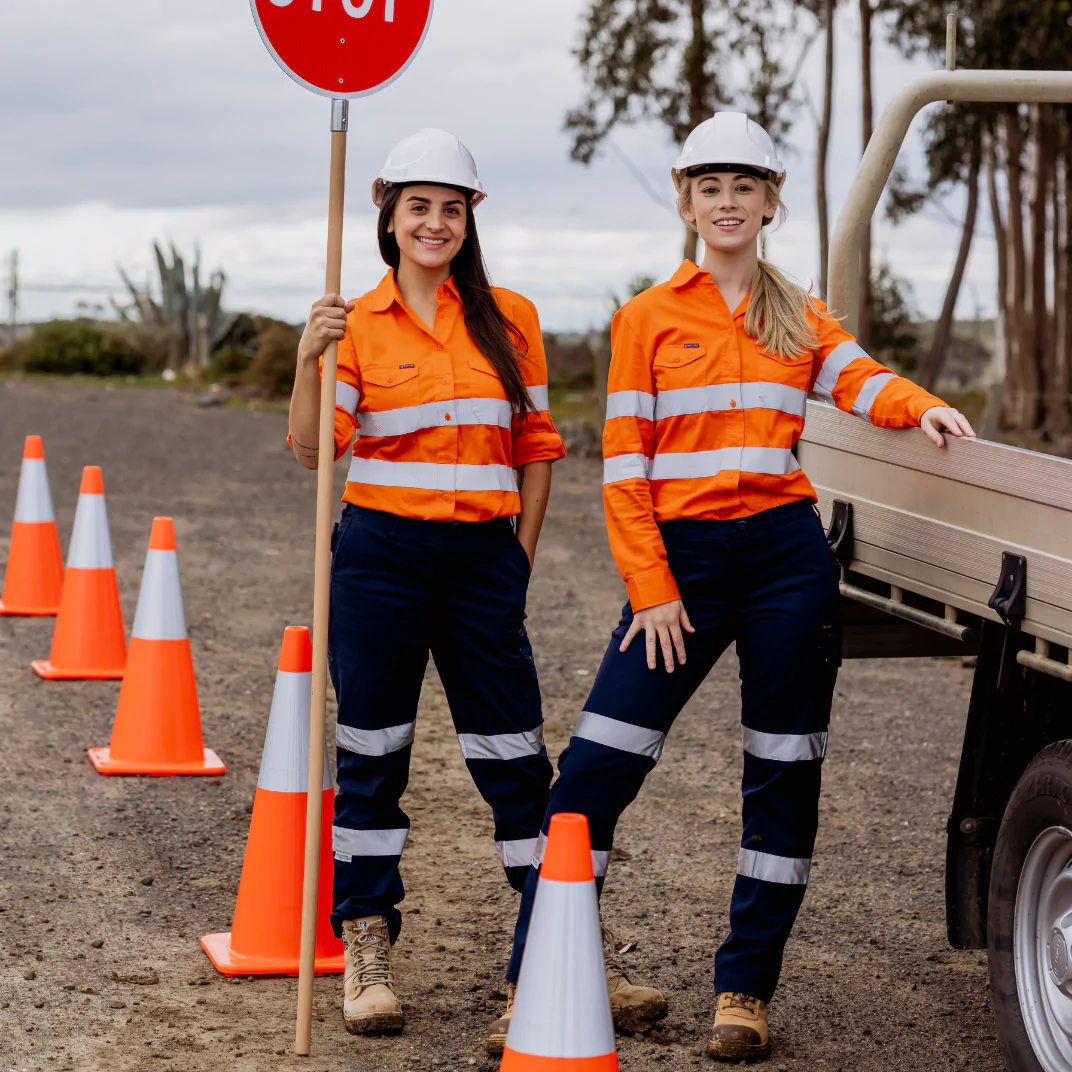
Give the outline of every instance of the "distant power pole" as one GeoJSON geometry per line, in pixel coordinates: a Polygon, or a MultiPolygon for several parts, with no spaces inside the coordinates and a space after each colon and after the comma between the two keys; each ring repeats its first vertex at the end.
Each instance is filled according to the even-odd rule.
{"type": "Polygon", "coordinates": [[[8,297],[9,301],[9,345],[15,345],[17,338],[18,308],[18,250],[13,250],[10,256],[10,265],[8,297]]]}

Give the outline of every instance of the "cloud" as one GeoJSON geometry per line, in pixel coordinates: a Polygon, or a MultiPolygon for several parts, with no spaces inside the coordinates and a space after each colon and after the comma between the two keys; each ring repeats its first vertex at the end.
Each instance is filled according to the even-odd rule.
{"type": "MultiPolygon", "coordinates": [[[[19,247],[26,282],[112,282],[117,260],[141,275],[149,269],[150,241],[174,239],[187,253],[200,241],[206,265],[228,270],[228,303],[299,320],[322,285],[329,104],[286,79],[262,47],[244,0],[101,0],[91,5],[67,0],[57,5],[6,5],[0,42],[0,250],[19,247]]],[[[393,142],[423,125],[443,126],[458,133],[475,154],[491,196],[480,210],[481,233],[494,279],[532,295],[550,329],[584,329],[605,319],[608,294],[639,274],[668,277],[680,259],[682,228],[671,212],[654,202],[613,153],[603,153],[589,169],[570,163],[561,119],[584,92],[571,51],[578,37],[584,0],[544,0],[539,4],[504,3],[500,0],[438,0],[425,49],[402,78],[381,93],[351,104],[345,280],[349,294],[370,288],[383,270],[375,250],[369,183],[393,142]]],[[[925,311],[938,309],[958,236],[956,227],[918,218],[897,231],[878,223],[875,244],[911,282],[925,311]]],[[[802,109],[789,155],[791,223],[770,240],[770,257],[804,280],[816,276],[813,122],[802,109]]],[[[840,18],[836,129],[830,166],[832,217],[846,194],[859,152],[855,26],[847,10],[840,18]]],[[[675,151],[660,128],[644,126],[621,131],[614,138],[655,188],[671,194],[667,173],[675,151]]],[[[908,63],[880,43],[875,92],[880,106],[923,63],[908,63]]],[[[23,301],[28,316],[69,312],[80,295],[27,291],[23,301]]],[[[968,274],[989,302],[994,271],[981,235],[968,274]]],[[[820,50],[816,45],[803,74],[817,100],[820,50]]]]}

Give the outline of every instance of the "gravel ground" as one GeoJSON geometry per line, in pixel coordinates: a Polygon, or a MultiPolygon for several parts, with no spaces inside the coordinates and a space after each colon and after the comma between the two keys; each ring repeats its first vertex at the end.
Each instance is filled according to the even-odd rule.
{"type": "MultiPolygon", "coordinates": [[[[285,447],[283,415],[232,408],[198,409],[183,391],[11,379],[0,383],[0,560],[4,560],[23,435],[43,433],[63,544],[67,543],[83,464],[103,465],[125,619],[131,623],[152,516],[174,515],[207,743],[229,764],[223,779],[101,778],[84,751],[109,739],[119,683],[41,683],[28,664],[49,651],[52,620],[0,619],[0,1063],[3,1069],[114,1070],[376,1070],[492,1068],[482,1051],[483,1028],[504,1006],[501,980],[516,903],[494,858],[489,814],[468,779],[434,670],[424,688],[407,808],[414,821],[403,867],[408,893],[398,968],[409,1020],[405,1034],[392,1039],[353,1039],[341,1027],[339,977],[317,979],[313,1056],[291,1055],[295,979],[227,980],[216,974],[197,944],[200,934],[229,929],[282,629],[310,621],[314,479],[294,463],[285,447]]],[[[952,793],[972,673],[957,660],[850,662],[842,672],[835,701],[815,868],[772,1010],[773,1070],[1000,1069],[982,953],[949,950],[944,934],[944,823],[952,793]]],[[[604,902],[607,920],[639,948],[625,958],[635,978],[664,988],[672,1009],[664,1030],[619,1044],[624,1071],[705,1066],[701,1043],[711,1015],[713,952],[723,936],[739,838],[739,706],[735,660],[728,654],[685,710],[638,802],[624,815],[604,902]]],[[[550,752],[557,756],[586,694],[624,595],[604,539],[597,462],[571,458],[556,467],[554,495],[531,591],[530,628],[543,686],[550,752]]]]}

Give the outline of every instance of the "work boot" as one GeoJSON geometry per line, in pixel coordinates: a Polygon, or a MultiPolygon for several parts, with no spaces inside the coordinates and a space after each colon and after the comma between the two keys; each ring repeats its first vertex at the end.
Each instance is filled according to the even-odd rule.
{"type": "Polygon", "coordinates": [[[760,1000],[741,993],[721,992],[716,995],[716,1012],[712,1034],[707,1049],[707,1055],[720,1060],[748,1061],[766,1058],[770,1051],[766,1004],[760,1000]]]}
{"type": "Polygon", "coordinates": [[[516,993],[516,984],[507,984],[507,1005],[503,1014],[489,1026],[487,1037],[487,1053],[492,1056],[497,1056],[503,1053],[514,1005],[516,993]]]}
{"type": "Polygon", "coordinates": [[[615,1028],[618,1032],[635,1033],[668,1015],[668,1003],[658,989],[632,984],[618,958],[623,945],[606,925],[601,922],[607,983],[611,1009],[615,1028]]]}
{"type": "Polygon", "coordinates": [[[346,1031],[356,1034],[388,1034],[400,1032],[404,1025],[404,1013],[394,989],[394,977],[390,958],[391,948],[387,920],[378,915],[342,922],[345,962],[344,1002],[343,1013],[346,1031]]]}

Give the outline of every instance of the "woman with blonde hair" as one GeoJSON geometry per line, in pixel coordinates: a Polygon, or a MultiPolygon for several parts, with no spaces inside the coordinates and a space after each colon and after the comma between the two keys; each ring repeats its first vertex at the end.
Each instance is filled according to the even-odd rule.
{"type": "MultiPolygon", "coordinates": [[[[628,302],[614,317],[604,445],[604,502],[611,547],[630,597],[560,764],[547,815],[564,811],[588,815],[599,884],[606,872],[616,822],[657,762],[674,719],[728,646],[735,641],[742,685],[743,829],[727,937],[715,956],[716,1016],[707,1054],[724,1060],[760,1059],[769,1053],[767,1006],[776,989],[784,948],[806,890],[817,827],[821,768],[840,653],[838,571],[814,507],[816,494],[792,452],[803,427],[809,391],[883,428],[916,427],[941,447],[943,433],[974,435],[963,415],[870,358],[822,305],[756,253],[759,231],[783,211],[779,192],[786,174],[767,133],[741,113],[722,112],[692,131],[673,170],[681,215],[707,247],[700,266],[686,260],[670,279],[628,302]]],[[[542,840],[524,890],[508,981],[516,982],[538,875],[542,840]]]]}

